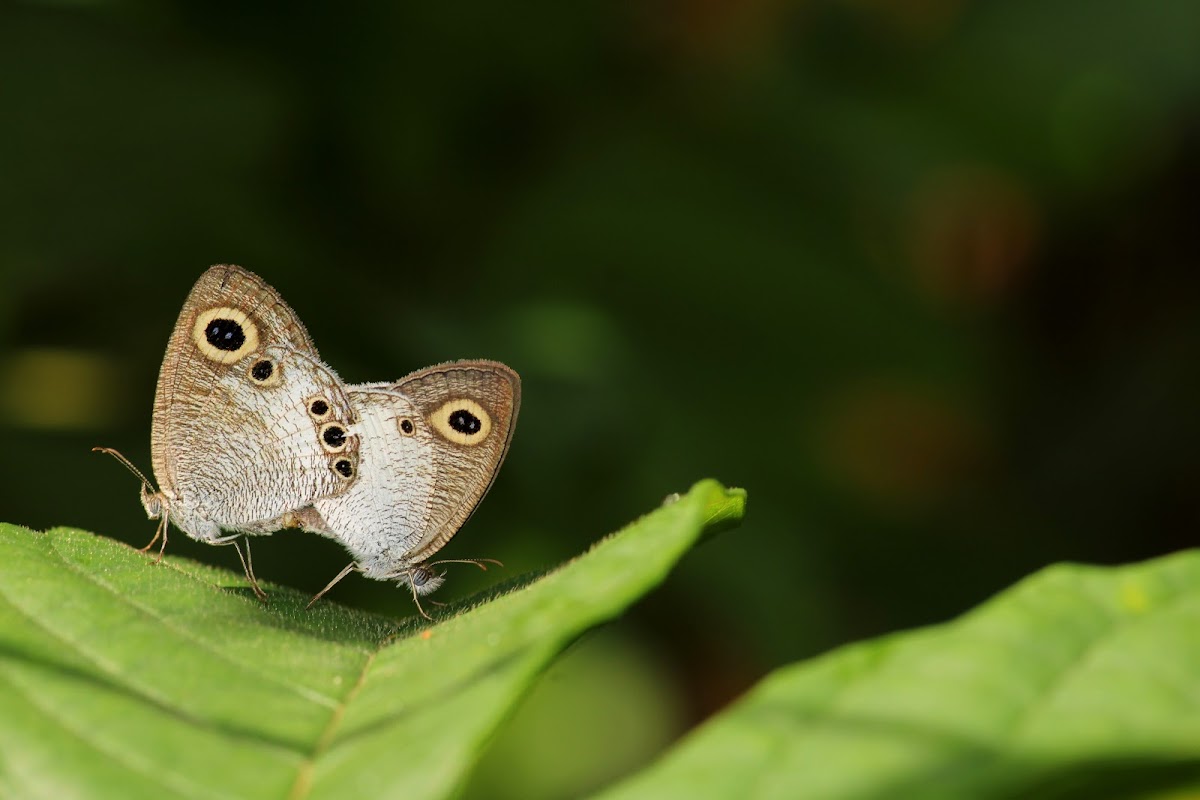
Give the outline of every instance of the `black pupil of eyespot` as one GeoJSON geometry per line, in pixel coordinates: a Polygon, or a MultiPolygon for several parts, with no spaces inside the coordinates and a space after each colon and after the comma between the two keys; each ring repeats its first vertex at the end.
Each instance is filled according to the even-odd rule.
{"type": "Polygon", "coordinates": [[[350,477],[352,473],[352,466],[349,460],[342,459],[336,462],[335,468],[339,473],[345,477],[350,477]]]}
{"type": "Polygon", "coordinates": [[[472,435],[478,433],[481,428],[481,423],[479,419],[469,412],[463,409],[455,410],[450,416],[449,421],[450,426],[455,430],[466,435],[472,435]]]}
{"type": "Polygon", "coordinates": [[[311,411],[314,416],[324,416],[328,411],[328,406],[326,402],[322,400],[315,400],[311,405],[311,411]]]}
{"type": "Polygon", "coordinates": [[[401,422],[401,428],[404,433],[409,434],[413,433],[414,427],[413,423],[410,420],[406,419],[401,422]]]}
{"type": "Polygon", "coordinates": [[[339,447],[345,442],[345,433],[343,429],[339,427],[334,426],[326,429],[323,434],[324,441],[331,447],[339,447]]]}
{"type": "Polygon", "coordinates": [[[256,381],[264,381],[271,377],[273,370],[271,362],[265,360],[255,363],[252,369],[252,375],[256,381]]]}
{"type": "Polygon", "coordinates": [[[245,343],[245,334],[241,325],[230,319],[221,318],[211,321],[206,329],[205,335],[209,344],[218,349],[231,352],[240,349],[245,343]]]}

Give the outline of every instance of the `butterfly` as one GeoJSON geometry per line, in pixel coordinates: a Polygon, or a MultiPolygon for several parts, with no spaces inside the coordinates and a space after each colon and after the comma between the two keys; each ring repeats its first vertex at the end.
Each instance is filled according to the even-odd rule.
{"type": "Polygon", "coordinates": [[[355,558],[315,599],[355,568],[368,577],[408,584],[415,599],[441,585],[429,559],[458,531],[490,487],[508,450],[519,407],[520,376],[497,361],[460,361],[427,368],[394,383],[346,385],[321,358],[299,318],[273,288],[255,274],[233,265],[216,265],[203,274],[188,295],[167,345],[155,395],[151,443],[152,462],[157,488],[115,450],[96,447],[117,457],[142,480],[141,499],[148,516],[160,523],[146,551],[161,539],[160,560],[170,523],[194,539],[211,544],[234,544],[255,594],[265,597],[254,575],[248,538],[244,557],[238,540],[297,525],[342,542],[355,558]]]}

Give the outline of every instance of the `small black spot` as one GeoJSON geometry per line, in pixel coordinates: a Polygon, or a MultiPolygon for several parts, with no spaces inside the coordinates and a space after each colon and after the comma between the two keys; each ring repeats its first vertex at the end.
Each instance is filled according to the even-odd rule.
{"type": "Polygon", "coordinates": [[[400,428],[404,434],[411,435],[414,431],[414,425],[411,420],[406,418],[400,422],[400,428]]]}
{"type": "Polygon", "coordinates": [[[210,345],[220,350],[232,352],[241,348],[244,344],[246,339],[244,331],[241,325],[233,320],[225,318],[219,318],[211,321],[206,328],[205,333],[206,338],[210,345]]]}
{"type": "Polygon", "coordinates": [[[450,414],[449,421],[450,427],[462,434],[467,435],[473,435],[477,433],[481,430],[482,424],[479,418],[464,409],[458,409],[450,414]]]}
{"type": "Polygon", "coordinates": [[[335,463],[334,468],[338,473],[347,478],[351,477],[353,473],[353,468],[351,462],[346,459],[340,459],[335,463]]]}
{"type": "Polygon", "coordinates": [[[326,444],[332,448],[337,448],[342,446],[345,442],[345,432],[341,427],[335,426],[330,426],[323,432],[322,436],[326,444]]]}
{"type": "Polygon", "coordinates": [[[312,402],[310,409],[312,416],[321,417],[328,413],[329,408],[327,403],[321,399],[317,399],[312,402]]]}
{"type": "Polygon", "coordinates": [[[273,366],[271,362],[267,360],[260,360],[254,364],[251,370],[251,374],[254,380],[261,382],[268,380],[273,373],[273,366]]]}

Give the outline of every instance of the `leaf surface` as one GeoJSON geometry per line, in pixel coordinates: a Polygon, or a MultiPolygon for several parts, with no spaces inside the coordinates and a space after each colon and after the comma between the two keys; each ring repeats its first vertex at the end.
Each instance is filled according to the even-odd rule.
{"type": "Polygon", "coordinates": [[[97,797],[148,798],[439,798],[452,793],[466,777],[486,739],[549,661],[583,631],[617,615],[660,581],[706,529],[737,522],[745,494],[706,480],[683,497],[600,542],[590,552],[536,580],[517,580],[486,598],[443,609],[434,625],[390,620],[324,602],[305,612],[306,595],[269,586],[270,604],[255,601],[241,576],[175,558],[153,567],[148,558],[112,540],[69,528],[42,533],[0,524],[0,796],[28,798],[97,797]]]}

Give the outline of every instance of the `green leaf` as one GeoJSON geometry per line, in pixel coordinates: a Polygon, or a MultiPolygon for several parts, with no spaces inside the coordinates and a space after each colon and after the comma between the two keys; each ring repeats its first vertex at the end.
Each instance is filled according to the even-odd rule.
{"type": "Polygon", "coordinates": [[[1121,798],[1153,796],[1164,790],[1200,789],[1200,552],[1190,552],[1118,569],[1065,565],[1048,568],[952,623],[851,646],[772,674],[741,701],[694,732],[660,762],[602,795],[605,800],[684,798],[959,798],[1038,797],[1121,798]]]}
{"type": "Polygon", "coordinates": [[[487,738],[545,664],[583,631],[615,616],[660,581],[709,524],[726,524],[742,514],[745,494],[706,480],[679,501],[658,509],[566,565],[535,581],[520,581],[486,599],[442,610],[437,625],[426,627],[415,618],[398,622],[323,603],[305,612],[306,595],[270,586],[271,603],[256,602],[240,576],[170,557],[159,568],[125,545],[78,530],[58,529],[43,533],[0,524],[0,796],[27,798],[98,797],[274,798],[445,797],[461,784],[487,738]]]}

